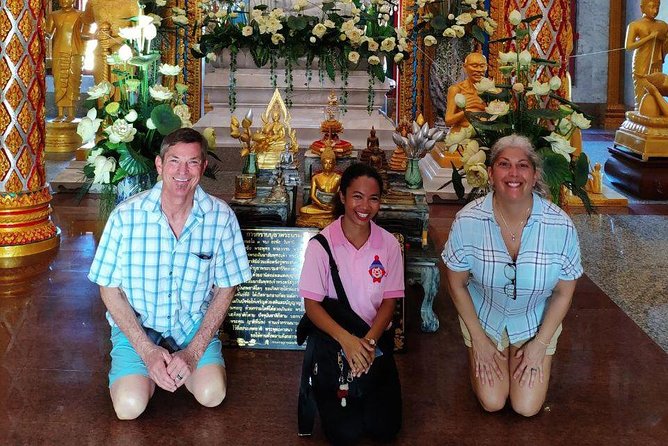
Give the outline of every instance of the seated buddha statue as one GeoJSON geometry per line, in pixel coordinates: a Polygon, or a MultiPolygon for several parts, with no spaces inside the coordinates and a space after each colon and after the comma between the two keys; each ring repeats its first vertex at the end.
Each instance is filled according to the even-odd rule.
{"type": "Polygon", "coordinates": [[[320,155],[322,170],[311,178],[310,203],[301,207],[299,213],[296,224],[301,227],[317,227],[322,229],[335,219],[334,210],[334,198],[339,190],[341,175],[334,170],[336,162],[336,157],[330,143],[320,155]]]}
{"type": "Polygon", "coordinates": [[[255,132],[252,138],[254,144],[253,148],[257,155],[257,160],[258,168],[272,170],[276,168],[280,161],[281,155],[284,150],[286,143],[290,145],[290,150],[295,154],[298,150],[298,146],[296,132],[290,128],[290,117],[288,112],[277,88],[266,110],[261,117],[263,124],[261,129],[255,132]]]}
{"type": "Polygon", "coordinates": [[[339,138],[338,134],[343,133],[343,126],[339,118],[339,110],[337,96],[332,90],[328,98],[328,104],[325,108],[325,119],[320,126],[320,130],[323,135],[321,139],[312,143],[310,147],[312,153],[319,154],[323,151],[327,143],[330,142],[333,150],[337,158],[349,156],[353,147],[351,143],[339,138]]]}
{"type": "Polygon", "coordinates": [[[378,138],[374,127],[373,126],[367,139],[366,148],[360,153],[360,162],[375,167],[378,171],[383,171],[387,169],[388,165],[385,153],[380,147],[378,138]]]}

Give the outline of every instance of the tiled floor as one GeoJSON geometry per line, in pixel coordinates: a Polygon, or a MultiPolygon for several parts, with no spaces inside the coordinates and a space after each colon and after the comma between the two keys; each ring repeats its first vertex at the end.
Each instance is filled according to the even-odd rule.
{"type": "MultiPolygon", "coordinates": [[[[156,444],[211,445],[318,445],[324,442],[319,430],[311,440],[296,437],[296,403],[301,353],[293,351],[225,350],[230,385],[226,401],[216,409],[202,409],[184,389],[172,395],[158,389],[146,412],[137,421],[117,422],[107,393],[109,330],[97,289],[85,277],[95,249],[96,201],[88,197],[78,206],[72,194],[57,194],[53,199],[54,220],[62,231],[61,247],[50,265],[47,258],[42,265],[44,271],[24,269],[13,272],[25,280],[12,280],[3,272],[0,286],[0,445],[152,445],[156,444]]],[[[666,282],[662,253],[656,248],[655,257],[629,257],[619,271],[594,273],[595,265],[606,265],[629,253],[629,247],[596,241],[596,224],[578,223],[592,233],[581,241],[599,243],[598,261],[582,248],[591,275],[580,280],[572,308],[567,316],[553,368],[553,376],[544,411],[533,419],[523,419],[508,409],[494,415],[483,413],[470,390],[464,346],[461,341],[455,311],[442,285],[434,306],[442,325],[433,335],[419,332],[420,288],[411,288],[408,294],[407,353],[397,356],[404,396],[404,426],[395,444],[404,445],[572,445],[660,445],[668,438],[668,355],[639,328],[601,289],[613,277],[631,290],[646,286],[661,294],[666,282]],[[647,275],[639,275],[634,268],[640,268],[647,275]]],[[[442,247],[457,206],[439,205],[431,209],[430,232],[435,244],[442,247]]],[[[642,218],[648,226],[648,248],[665,241],[666,206],[654,206],[653,212],[662,217],[642,218]],[[659,240],[650,238],[662,223],[665,231],[659,240]]],[[[599,231],[634,232],[634,216],[624,216],[625,220],[600,218],[599,231]]],[[[658,317],[665,328],[665,313],[647,317],[658,317]]]]}

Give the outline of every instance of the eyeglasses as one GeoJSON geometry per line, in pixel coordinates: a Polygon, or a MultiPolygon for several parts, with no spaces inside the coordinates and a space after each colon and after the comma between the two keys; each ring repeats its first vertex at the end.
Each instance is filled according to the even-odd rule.
{"type": "Polygon", "coordinates": [[[517,267],[516,262],[505,264],[504,271],[504,275],[510,282],[504,286],[504,291],[506,295],[516,301],[517,296],[516,281],[516,273],[517,267]]]}

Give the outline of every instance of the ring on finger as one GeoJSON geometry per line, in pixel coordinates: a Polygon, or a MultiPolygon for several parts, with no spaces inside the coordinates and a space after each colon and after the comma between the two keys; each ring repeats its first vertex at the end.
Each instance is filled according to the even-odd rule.
{"type": "Polygon", "coordinates": [[[182,374],[177,374],[176,379],[178,380],[182,380],[183,378],[184,377],[180,375],[182,374]]]}

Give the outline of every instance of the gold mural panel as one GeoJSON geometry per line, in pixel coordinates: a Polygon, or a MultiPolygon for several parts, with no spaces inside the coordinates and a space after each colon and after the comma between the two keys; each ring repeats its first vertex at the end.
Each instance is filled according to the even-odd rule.
{"type": "Polygon", "coordinates": [[[17,162],[17,167],[20,173],[24,180],[27,179],[31,169],[33,163],[33,159],[30,153],[28,146],[24,146],[23,150],[20,155],[17,162]]]}
{"type": "Polygon", "coordinates": [[[19,66],[18,74],[20,78],[25,86],[29,85],[31,80],[35,76],[35,71],[34,66],[29,58],[25,57],[23,60],[20,67],[19,66]]]}
{"type": "Polygon", "coordinates": [[[28,181],[28,189],[31,191],[35,191],[41,188],[44,183],[43,177],[39,173],[41,170],[43,173],[43,166],[40,168],[35,168],[32,172],[28,181]]]}
{"type": "Polygon", "coordinates": [[[7,149],[13,154],[11,155],[16,155],[20,149],[23,143],[23,140],[17,129],[13,126],[10,132],[5,141],[7,149]]]}
{"type": "Polygon", "coordinates": [[[4,150],[0,150],[0,184],[7,175],[11,167],[11,162],[4,150]]]}
{"type": "MultiPolygon", "coordinates": [[[[28,138],[28,142],[30,146],[36,150],[41,150],[41,142],[43,141],[42,134],[36,122],[31,129],[28,138]]],[[[42,122],[42,120],[38,119],[38,122],[42,122]]]]}
{"type": "Polygon", "coordinates": [[[9,113],[6,108],[5,104],[0,104],[0,129],[6,129],[9,125],[11,121],[11,117],[9,113]]]}
{"type": "Polygon", "coordinates": [[[31,33],[35,25],[35,20],[33,15],[28,11],[25,12],[21,18],[18,24],[18,28],[23,36],[27,38],[31,33]]]}
{"type": "Polygon", "coordinates": [[[30,43],[28,47],[29,48],[29,52],[33,60],[33,62],[37,67],[36,71],[41,71],[44,60],[44,53],[41,51],[39,39],[35,38],[30,43]]]}
{"type": "Polygon", "coordinates": [[[13,18],[18,19],[19,15],[24,8],[23,2],[14,0],[14,1],[3,2],[4,7],[8,9],[12,14],[13,18]]]}
{"type": "Polygon", "coordinates": [[[9,180],[5,184],[5,188],[4,188],[6,192],[15,193],[20,193],[23,189],[23,184],[20,180],[16,171],[12,169],[10,175],[9,180]]]}
{"type": "Polygon", "coordinates": [[[23,99],[23,92],[18,85],[16,81],[15,81],[6,93],[5,100],[10,106],[14,111],[15,114],[19,106],[23,99]]]}
{"type": "Polygon", "coordinates": [[[26,135],[34,122],[35,118],[34,113],[29,103],[25,102],[21,109],[21,110],[18,116],[17,121],[21,127],[21,128],[26,135]]]}
{"type": "Polygon", "coordinates": [[[11,72],[9,66],[4,58],[0,58],[0,86],[6,86],[9,81],[11,78],[11,72]]]}
{"type": "Polygon", "coordinates": [[[0,9],[0,41],[4,41],[7,37],[11,28],[11,23],[7,14],[4,9],[0,9]]]}
{"type": "Polygon", "coordinates": [[[12,36],[12,37],[9,43],[6,48],[6,54],[15,66],[17,65],[24,53],[24,48],[16,34],[12,36]]]}
{"type": "Polygon", "coordinates": [[[44,0],[30,0],[29,2],[29,6],[30,10],[36,17],[43,13],[42,6],[42,1],[44,0]]]}
{"type": "Polygon", "coordinates": [[[41,90],[37,81],[34,81],[29,89],[28,94],[28,98],[34,110],[39,108],[40,101],[42,97],[41,90]]]}

